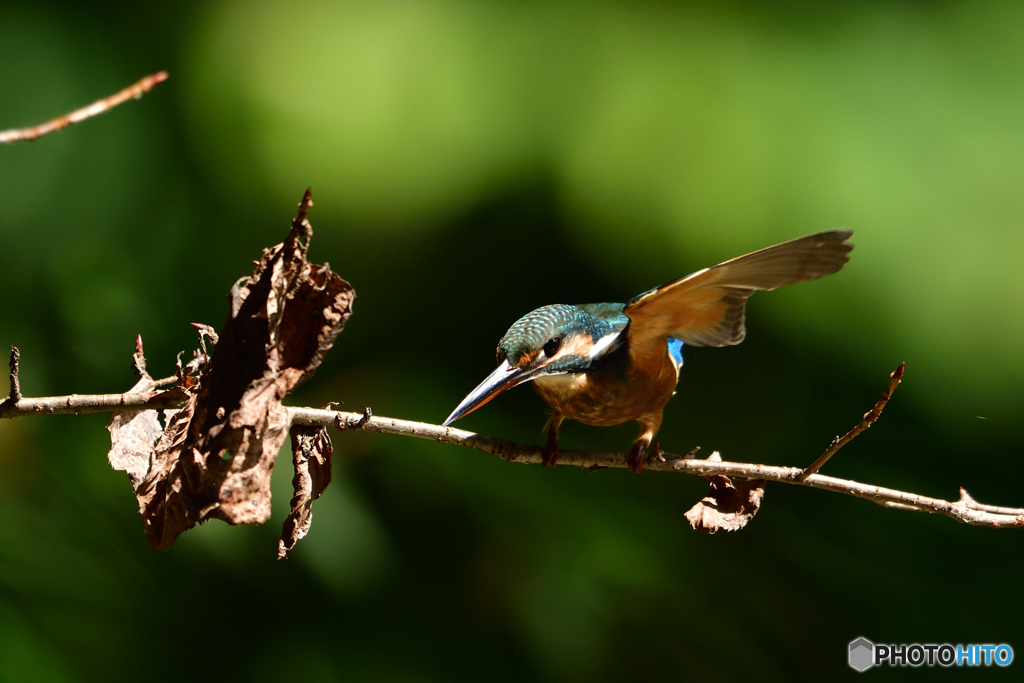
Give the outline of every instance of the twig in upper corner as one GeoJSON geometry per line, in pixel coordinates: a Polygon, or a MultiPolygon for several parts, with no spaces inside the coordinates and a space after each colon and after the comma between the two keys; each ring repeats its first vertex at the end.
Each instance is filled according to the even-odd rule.
{"type": "Polygon", "coordinates": [[[39,125],[25,128],[0,131],[0,143],[12,143],[22,141],[34,141],[43,136],[105,112],[130,99],[137,99],[157,85],[168,78],[168,71],[160,71],[145,78],[113,95],[99,100],[87,106],[39,125]]]}
{"type": "Polygon", "coordinates": [[[859,423],[842,437],[836,437],[824,453],[815,460],[811,465],[804,469],[799,478],[802,481],[818,471],[837,451],[851,441],[862,432],[870,427],[880,416],[882,411],[901,381],[906,364],[902,362],[890,376],[890,381],[887,388],[871,410],[865,414],[859,423]]]}

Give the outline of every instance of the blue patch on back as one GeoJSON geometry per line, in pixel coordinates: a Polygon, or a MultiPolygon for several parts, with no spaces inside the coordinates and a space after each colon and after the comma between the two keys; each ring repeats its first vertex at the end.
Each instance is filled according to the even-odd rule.
{"type": "Polygon", "coordinates": [[[684,344],[682,341],[674,338],[668,338],[668,351],[671,359],[677,370],[681,369],[683,363],[682,348],[684,344]]]}

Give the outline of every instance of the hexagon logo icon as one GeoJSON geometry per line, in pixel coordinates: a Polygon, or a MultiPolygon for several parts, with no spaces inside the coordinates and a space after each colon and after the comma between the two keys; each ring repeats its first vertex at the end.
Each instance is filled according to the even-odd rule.
{"type": "Polygon", "coordinates": [[[861,636],[849,644],[848,662],[850,667],[860,672],[865,671],[873,665],[874,653],[874,644],[861,636]]]}

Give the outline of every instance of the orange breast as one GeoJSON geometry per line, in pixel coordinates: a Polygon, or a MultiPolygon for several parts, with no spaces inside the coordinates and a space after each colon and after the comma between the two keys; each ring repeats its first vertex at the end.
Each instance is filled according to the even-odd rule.
{"type": "Polygon", "coordinates": [[[569,418],[586,424],[598,426],[610,426],[633,420],[650,413],[659,413],[673,394],[678,380],[678,372],[666,353],[657,367],[651,368],[630,367],[623,378],[599,369],[587,373],[539,378],[533,382],[534,388],[551,408],[569,418]]]}

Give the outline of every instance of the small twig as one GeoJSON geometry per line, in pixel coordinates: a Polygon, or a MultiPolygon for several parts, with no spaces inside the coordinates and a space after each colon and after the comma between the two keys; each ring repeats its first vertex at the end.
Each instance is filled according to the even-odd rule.
{"type": "Polygon", "coordinates": [[[17,404],[21,398],[21,394],[19,374],[20,349],[12,345],[9,364],[10,370],[10,389],[9,396],[7,400],[11,405],[17,404]]]}
{"type": "Polygon", "coordinates": [[[1018,514],[1018,509],[979,503],[970,496],[966,490],[960,487],[960,496],[958,503],[962,504],[971,509],[1000,514],[1009,515],[1018,514]]]}
{"type": "Polygon", "coordinates": [[[862,420],[851,430],[841,437],[836,437],[824,453],[820,456],[809,466],[803,470],[801,477],[805,479],[816,473],[837,451],[851,441],[862,432],[869,428],[880,416],[885,406],[891,398],[892,394],[900,383],[905,369],[905,363],[901,363],[895,371],[891,373],[889,385],[880,398],[869,412],[864,414],[862,420]]]}
{"type": "Polygon", "coordinates": [[[168,72],[162,71],[146,77],[115,94],[99,100],[88,106],[52,120],[43,124],[25,128],[0,131],[0,143],[12,143],[22,141],[34,141],[41,137],[92,117],[101,114],[130,99],[137,99],[157,85],[168,78],[168,72]]]}
{"type": "Polygon", "coordinates": [[[136,340],[136,349],[133,355],[133,370],[140,379],[148,377],[146,366],[146,360],[144,354],[143,342],[140,333],[136,340]]]}
{"type": "MultiPolygon", "coordinates": [[[[359,420],[356,424],[357,428],[364,428],[367,423],[371,420],[373,416],[372,411],[370,407],[365,407],[363,411],[362,415],[359,420]]],[[[342,423],[336,421],[335,423],[338,427],[343,429],[342,423]]]]}

